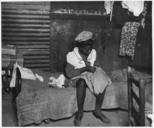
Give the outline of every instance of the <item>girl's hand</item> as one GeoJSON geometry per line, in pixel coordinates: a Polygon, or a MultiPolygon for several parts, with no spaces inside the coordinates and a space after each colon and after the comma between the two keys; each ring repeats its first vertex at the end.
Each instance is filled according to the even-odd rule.
{"type": "Polygon", "coordinates": [[[91,66],[87,66],[87,71],[90,72],[94,73],[96,70],[96,68],[91,66]]]}
{"type": "Polygon", "coordinates": [[[94,73],[96,71],[96,67],[90,67],[91,72],[94,73]]]}
{"type": "Polygon", "coordinates": [[[90,62],[86,61],[85,62],[86,66],[90,66],[90,62]]]}

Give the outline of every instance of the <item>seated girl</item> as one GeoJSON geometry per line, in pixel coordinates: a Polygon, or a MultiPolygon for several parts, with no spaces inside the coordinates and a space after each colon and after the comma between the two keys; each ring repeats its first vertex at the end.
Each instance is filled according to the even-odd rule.
{"type": "Polygon", "coordinates": [[[105,91],[106,87],[111,84],[111,80],[110,79],[107,75],[101,68],[99,65],[96,51],[93,47],[94,42],[93,37],[93,33],[88,31],[84,31],[80,33],[75,39],[76,46],[73,51],[69,52],[66,57],[67,61],[67,64],[65,68],[66,72],[66,75],[73,80],[76,80],[76,88],[77,102],[78,110],[75,117],[74,121],[74,125],[76,126],[80,126],[81,124],[81,120],[83,116],[83,106],[86,94],[86,87],[88,87],[92,93],[96,96],[96,102],[95,109],[93,112],[94,115],[102,121],[106,123],[109,123],[110,121],[101,111],[101,106],[103,102],[105,91]]]}

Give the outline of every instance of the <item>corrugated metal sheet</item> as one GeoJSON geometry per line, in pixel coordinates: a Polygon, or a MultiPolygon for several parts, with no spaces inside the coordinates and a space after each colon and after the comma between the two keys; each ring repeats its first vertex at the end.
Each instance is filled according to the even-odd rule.
{"type": "Polygon", "coordinates": [[[3,45],[7,44],[16,45],[17,49],[19,53],[24,55],[24,66],[30,68],[38,68],[40,69],[49,71],[50,69],[50,14],[50,3],[48,2],[2,2],[2,43],[3,45]]]}

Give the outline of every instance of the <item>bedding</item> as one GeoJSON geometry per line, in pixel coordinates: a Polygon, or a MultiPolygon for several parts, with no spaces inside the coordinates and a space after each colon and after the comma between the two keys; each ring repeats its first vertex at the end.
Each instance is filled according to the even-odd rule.
{"type": "MultiPolygon", "coordinates": [[[[49,77],[53,76],[58,77],[59,73],[45,73],[38,70],[33,70],[34,74],[36,73],[43,77],[45,81],[41,82],[38,80],[29,80],[23,79],[22,82],[21,91],[16,99],[17,106],[18,124],[19,126],[24,125],[26,125],[34,123],[41,123],[42,120],[49,119],[56,120],[71,117],[77,111],[76,90],[74,87],[73,82],[69,87],[65,88],[53,88],[48,86],[49,77]]],[[[128,104],[127,89],[127,82],[125,81],[114,81],[111,85],[107,87],[103,104],[102,105],[102,109],[109,109],[120,108],[128,110],[127,109],[128,104]]],[[[87,88],[86,98],[85,100],[84,109],[85,111],[89,111],[94,110],[95,104],[95,96],[91,93],[89,89],[87,88]]]]}

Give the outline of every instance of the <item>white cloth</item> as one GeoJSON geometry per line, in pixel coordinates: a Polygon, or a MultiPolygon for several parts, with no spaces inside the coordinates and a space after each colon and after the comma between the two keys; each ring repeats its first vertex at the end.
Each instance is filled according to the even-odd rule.
{"type": "MultiPolygon", "coordinates": [[[[77,69],[82,68],[86,66],[84,61],[81,56],[80,56],[78,47],[75,47],[73,51],[68,53],[67,56],[67,62],[75,67],[75,69],[77,69]]],[[[96,60],[96,50],[94,49],[92,49],[90,54],[89,55],[87,59],[88,62],[90,62],[90,65],[93,66],[94,66],[94,64],[96,60]]]]}
{"type": "Polygon", "coordinates": [[[86,41],[93,38],[93,33],[88,31],[81,31],[83,32],[79,33],[75,39],[75,41],[82,42],[82,41],[86,41]]]}
{"type": "Polygon", "coordinates": [[[17,63],[15,63],[14,66],[12,76],[12,78],[10,82],[10,87],[15,87],[16,79],[16,69],[18,68],[21,74],[21,78],[24,79],[36,80],[36,77],[39,81],[43,82],[44,81],[43,77],[37,74],[34,75],[34,74],[31,69],[26,68],[22,67],[17,63]]]}
{"type": "Polygon", "coordinates": [[[57,78],[53,77],[51,77],[49,79],[50,82],[47,83],[55,87],[63,88],[63,86],[65,82],[65,76],[62,74],[59,74],[61,75],[57,78]]]}
{"type": "Polygon", "coordinates": [[[142,12],[144,8],[144,1],[122,1],[122,3],[121,3],[123,8],[126,8],[127,9],[135,15],[133,16],[139,16],[142,12]]]}
{"type": "Polygon", "coordinates": [[[44,80],[44,78],[38,74],[36,72],[35,76],[39,81],[43,82],[44,80]]]}

